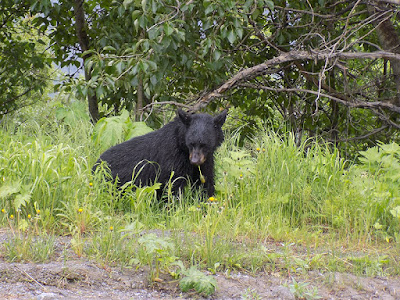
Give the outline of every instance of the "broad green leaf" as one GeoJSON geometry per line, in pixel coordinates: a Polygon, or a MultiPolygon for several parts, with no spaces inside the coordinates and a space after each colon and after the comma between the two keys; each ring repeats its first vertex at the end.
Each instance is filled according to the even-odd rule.
{"type": "Polygon", "coordinates": [[[360,151],[359,153],[364,157],[360,157],[359,160],[365,164],[367,164],[376,163],[381,161],[382,154],[379,152],[379,148],[377,147],[372,147],[364,151],[360,151]]]}
{"type": "Polygon", "coordinates": [[[117,50],[113,47],[111,46],[107,46],[103,48],[103,51],[115,51],[117,50]]]}
{"type": "Polygon", "coordinates": [[[143,11],[146,12],[147,0],[142,0],[141,3],[143,11]]]}
{"type": "Polygon", "coordinates": [[[379,148],[380,147],[382,149],[384,154],[396,155],[394,154],[396,154],[400,156],[400,145],[399,145],[395,143],[391,143],[389,144],[380,144],[379,148]]]}
{"type": "Polygon", "coordinates": [[[22,231],[24,231],[28,229],[29,225],[28,221],[24,220],[26,219],[21,219],[20,221],[19,219],[18,225],[18,229],[22,231]]]}
{"type": "Polygon", "coordinates": [[[185,292],[189,291],[191,289],[195,289],[199,293],[203,293],[207,296],[209,296],[215,292],[217,284],[216,280],[213,276],[207,275],[200,271],[194,266],[190,268],[182,271],[182,275],[186,276],[181,279],[179,285],[182,291],[185,292]]]}
{"type": "Polygon", "coordinates": [[[153,131],[150,127],[147,126],[145,122],[134,122],[128,129],[126,135],[126,140],[130,139],[134,137],[143,135],[153,131]]]}
{"type": "Polygon", "coordinates": [[[164,31],[167,36],[170,36],[173,32],[174,31],[173,27],[172,27],[167,23],[165,23],[164,26],[164,31]]]}
{"type": "Polygon", "coordinates": [[[149,234],[144,235],[138,239],[139,244],[143,245],[146,249],[148,253],[153,253],[158,251],[159,250],[172,250],[174,247],[174,245],[169,237],[158,237],[155,233],[151,233],[149,234]]]}
{"type": "MultiPolygon", "coordinates": [[[[266,0],[265,3],[272,12],[274,9],[274,2],[270,0],[266,0]]],[[[322,0],[318,0],[320,1],[322,0]]]]}
{"type": "Polygon", "coordinates": [[[132,4],[133,0],[124,0],[123,3],[124,8],[125,6],[125,9],[132,4]]]}
{"type": "Polygon", "coordinates": [[[131,15],[132,19],[132,21],[134,21],[138,19],[138,17],[143,13],[139,10],[134,10],[131,15]]]}
{"type": "Polygon", "coordinates": [[[394,209],[390,210],[391,213],[394,217],[399,218],[400,221],[400,206],[396,206],[394,209]]]}
{"type": "Polygon", "coordinates": [[[13,202],[15,210],[17,210],[21,208],[22,206],[26,206],[26,204],[30,202],[31,196],[31,194],[29,193],[26,193],[22,194],[18,194],[15,198],[13,202]]]}
{"type": "Polygon", "coordinates": [[[230,43],[233,44],[236,40],[236,35],[234,31],[235,30],[231,30],[228,32],[228,36],[227,37],[230,43]]]}
{"type": "Polygon", "coordinates": [[[21,191],[21,183],[19,182],[14,182],[16,183],[6,184],[0,187],[0,198],[6,198],[21,191]]]}

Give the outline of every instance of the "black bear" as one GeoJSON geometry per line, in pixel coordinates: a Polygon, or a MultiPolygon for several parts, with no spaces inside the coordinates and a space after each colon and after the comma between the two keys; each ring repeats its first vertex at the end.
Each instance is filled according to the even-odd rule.
{"type": "Polygon", "coordinates": [[[214,195],[214,152],[223,141],[224,136],[221,128],[225,121],[227,113],[226,109],[216,117],[206,114],[189,114],[179,109],[177,117],[160,129],[142,136],[136,137],[108,149],[100,157],[93,169],[95,169],[99,162],[105,161],[110,169],[113,177],[118,179],[120,185],[132,180],[137,185],[149,185],[155,182],[160,182],[164,188],[169,181],[173,182],[173,193],[184,188],[188,178],[193,183],[204,188],[209,196],[214,195]],[[171,180],[171,173],[174,174],[171,180]],[[200,175],[199,166],[201,171],[200,175]]]}

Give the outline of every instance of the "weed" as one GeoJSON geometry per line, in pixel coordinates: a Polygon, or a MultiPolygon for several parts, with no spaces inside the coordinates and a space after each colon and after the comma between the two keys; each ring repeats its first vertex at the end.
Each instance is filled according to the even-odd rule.
{"type": "Polygon", "coordinates": [[[318,295],[318,289],[316,288],[311,289],[308,287],[310,283],[302,282],[297,282],[293,277],[292,279],[292,283],[287,285],[287,286],[292,294],[294,295],[296,299],[304,299],[308,300],[315,299],[321,299],[321,296],[318,295]]]}
{"type": "Polygon", "coordinates": [[[138,243],[142,246],[145,254],[146,261],[150,266],[151,281],[155,281],[159,278],[161,269],[165,269],[177,259],[171,254],[174,249],[174,245],[171,239],[167,237],[158,237],[155,233],[151,233],[142,236],[138,239],[138,243]]]}
{"type": "Polygon", "coordinates": [[[202,272],[198,270],[196,266],[193,266],[188,269],[185,268],[181,262],[180,267],[181,267],[180,274],[183,275],[179,282],[180,287],[183,292],[187,292],[193,288],[197,293],[202,294],[209,296],[215,292],[217,286],[217,282],[213,276],[207,275],[202,272]]]}
{"type": "Polygon", "coordinates": [[[5,255],[9,261],[14,262],[26,261],[30,261],[38,263],[41,263],[51,259],[54,253],[54,243],[55,239],[54,236],[51,236],[43,234],[39,236],[34,236],[31,234],[18,234],[5,243],[5,247],[6,251],[5,255]]]}
{"type": "Polygon", "coordinates": [[[263,298],[258,294],[258,292],[257,291],[251,288],[247,288],[243,293],[241,297],[242,300],[259,300],[263,298]]]}

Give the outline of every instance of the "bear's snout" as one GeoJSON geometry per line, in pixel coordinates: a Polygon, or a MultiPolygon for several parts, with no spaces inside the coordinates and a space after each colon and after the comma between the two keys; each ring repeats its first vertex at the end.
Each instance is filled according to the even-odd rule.
{"type": "Polygon", "coordinates": [[[204,163],[206,159],[203,153],[198,149],[194,149],[190,152],[189,157],[189,159],[191,164],[196,165],[198,166],[203,164],[204,163]]]}

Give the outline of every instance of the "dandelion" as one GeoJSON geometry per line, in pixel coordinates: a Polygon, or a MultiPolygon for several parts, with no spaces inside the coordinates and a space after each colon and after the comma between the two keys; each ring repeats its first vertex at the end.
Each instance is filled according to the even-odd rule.
{"type": "Polygon", "coordinates": [[[78,211],[80,213],[84,212],[83,211],[83,208],[79,208],[78,211]]]}
{"type": "Polygon", "coordinates": [[[264,147],[262,150],[262,152],[265,152],[266,151],[264,147]]]}
{"type": "Polygon", "coordinates": [[[113,231],[114,227],[113,229],[113,226],[110,226],[109,229],[111,231],[113,231]]]}
{"type": "Polygon", "coordinates": [[[213,197],[211,197],[207,200],[211,202],[215,201],[217,200],[213,197]]]}
{"type": "Polygon", "coordinates": [[[14,219],[14,215],[12,213],[10,216],[10,219],[14,219]]]}
{"type": "Polygon", "coordinates": [[[36,212],[39,216],[40,213],[40,209],[37,209],[36,212]]]}
{"type": "Polygon", "coordinates": [[[4,208],[2,209],[1,210],[2,213],[6,213],[5,209],[4,208]]]}
{"type": "Polygon", "coordinates": [[[239,179],[243,179],[243,174],[240,174],[239,177],[239,179]]]}
{"type": "Polygon", "coordinates": [[[256,149],[257,152],[260,152],[261,149],[258,147],[256,149]]]}
{"type": "Polygon", "coordinates": [[[93,183],[91,182],[89,182],[89,186],[92,187],[93,185],[93,183]]]}
{"type": "Polygon", "coordinates": [[[31,219],[31,215],[29,213],[27,216],[28,219],[31,219]]]}

